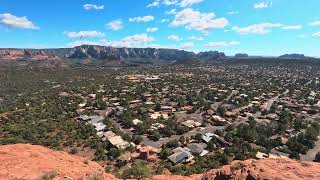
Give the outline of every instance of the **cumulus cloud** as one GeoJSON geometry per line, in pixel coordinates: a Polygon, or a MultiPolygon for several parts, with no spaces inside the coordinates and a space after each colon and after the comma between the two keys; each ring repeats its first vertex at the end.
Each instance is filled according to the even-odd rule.
{"type": "Polygon", "coordinates": [[[173,5],[178,3],[178,0],[164,0],[163,3],[165,5],[170,6],[168,5],[173,5]]]}
{"type": "Polygon", "coordinates": [[[183,0],[179,3],[180,7],[184,7],[191,6],[191,5],[199,3],[203,1],[204,0],[183,0]]]}
{"type": "Polygon", "coordinates": [[[261,2],[255,3],[254,6],[255,9],[261,9],[266,8],[272,5],[272,2],[270,1],[263,1],[261,2]]]}
{"type": "Polygon", "coordinates": [[[309,26],[320,26],[320,20],[318,21],[314,21],[309,23],[309,26]]]}
{"type": "Polygon", "coordinates": [[[158,7],[160,4],[160,0],[155,0],[155,1],[147,5],[147,8],[156,7],[158,7]]]}
{"type": "Polygon", "coordinates": [[[146,31],[150,33],[155,32],[159,30],[158,28],[147,28],[147,30],[146,31]]]}
{"type": "Polygon", "coordinates": [[[221,41],[219,42],[210,42],[205,45],[208,47],[226,47],[240,45],[240,42],[236,41],[231,41],[229,42],[225,41],[221,41]]]}
{"type": "Polygon", "coordinates": [[[39,29],[39,27],[37,26],[26,17],[25,16],[21,17],[18,17],[9,13],[3,13],[5,14],[0,14],[0,24],[2,24],[6,26],[14,28],[27,29],[39,29]]]}
{"type": "Polygon", "coordinates": [[[123,29],[123,25],[122,20],[116,20],[112,21],[106,24],[108,27],[110,29],[114,31],[117,31],[123,29]]]}
{"type": "Polygon", "coordinates": [[[258,24],[254,24],[246,27],[240,27],[236,26],[231,29],[243,35],[250,34],[258,34],[262,35],[267,34],[271,31],[270,29],[272,28],[284,26],[282,24],[278,23],[262,23],[258,24]]]}
{"type": "Polygon", "coordinates": [[[93,41],[79,40],[69,43],[67,45],[72,47],[76,46],[87,45],[99,45],[104,46],[123,47],[144,47],[148,46],[148,43],[150,43],[154,41],[155,40],[154,38],[149,36],[146,34],[135,34],[137,35],[128,36],[118,41],[109,41],[105,39],[101,39],[97,41],[93,41]]]}
{"type": "Polygon", "coordinates": [[[104,46],[108,46],[111,44],[105,39],[100,39],[102,40],[95,41],[79,40],[72,42],[68,43],[67,46],[72,47],[74,47],[84,45],[97,45],[104,46]]]}
{"type": "Polygon", "coordinates": [[[192,40],[196,40],[200,41],[204,40],[204,38],[199,36],[200,37],[196,36],[192,36],[188,38],[192,40]]]}
{"type": "Polygon", "coordinates": [[[170,14],[168,15],[172,14],[176,14],[176,12],[177,14],[176,9],[171,9],[170,11],[166,11],[165,14],[170,14]]]}
{"type": "Polygon", "coordinates": [[[104,9],[104,5],[89,4],[84,4],[83,7],[85,10],[103,10],[104,9]]]}
{"type": "Polygon", "coordinates": [[[222,28],[228,25],[229,21],[225,18],[214,19],[215,15],[214,13],[202,13],[198,11],[194,10],[190,8],[186,8],[176,14],[174,20],[169,25],[173,27],[178,26],[185,26],[186,29],[193,30],[197,30],[202,32],[203,33],[208,33],[208,31],[217,28],[222,28]]]}
{"type": "Polygon", "coordinates": [[[149,36],[148,35],[143,33],[144,34],[138,34],[126,37],[122,39],[120,44],[123,44],[130,47],[133,46],[141,45],[142,44],[146,44],[154,41],[155,39],[153,37],[149,36]]]}
{"type": "Polygon", "coordinates": [[[154,19],[154,17],[150,15],[146,16],[140,17],[129,18],[129,21],[132,22],[147,22],[155,20],[154,19]]]}
{"type": "Polygon", "coordinates": [[[97,31],[80,31],[78,32],[65,32],[65,35],[70,38],[87,38],[102,37],[104,36],[104,33],[97,31]]]}
{"type": "Polygon", "coordinates": [[[194,47],[194,43],[192,42],[188,42],[181,44],[180,48],[183,49],[188,49],[194,47]]]}
{"type": "Polygon", "coordinates": [[[283,26],[282,29],[287,30],[297,30],[302,29],[302,26],[300,25],[293,25],[289,26],[283,26]]]}
{"type": "Polygon", "coordinates": [[[174,41],[180,41],[184,39],[176,35],[171,35],[167,37],[169,38],[167,39],[174,41]]]}
{"type": "Polygon", "coordinates": [[[312,34],[313,37],[320,37],[320,32],[315,32],[317,33],[312,34]]]}

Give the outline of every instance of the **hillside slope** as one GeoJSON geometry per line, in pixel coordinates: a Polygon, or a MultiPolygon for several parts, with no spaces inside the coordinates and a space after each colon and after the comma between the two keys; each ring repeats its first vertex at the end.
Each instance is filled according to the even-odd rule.
{"type": "MultiPolygon", "coordinates": [[[[50,150],[41,146],[24,144],[17,144],[13,145],[6,145],[0,146],[0,180],[11,179],[35,179],[40,178],[44,175],[56,174],[55,179],[78,179],[80,178],[87,179],[96,175],[102,176],[106,180],[116,180],[117,178],[110,174],[104,173],[104,169],[96,162],[88,161],[81,157],[69,155],[68,153],[64,152],[50,150]]],[[[305,179],[312,180],[319,179],[320,175],[320,163],[301,162],[288,159],[267,159],[265,160],[256,160],[236,161],[232,163],[232,165],[225,166],[220,169],[214,169],[202,175],[195,175],[188,177],[165,175],[158,175],[153,177],[154,180],[193,180],[236,179],[240,180],[249,179],[288,179],[292,180],[301,179],[305,179]]]]}
{"type": "MultiPolygon", "coordinates": [[[[39,178],[46,174],[49,174],[54,172],[57,173],[57,178],[62,179],[68,177],[75,179],[83,177],[85,179],[96,174],[100,174],[104,172],[104,170],[97,162],[87,161],[83,158],[76,156],[72,156],[65,152],[56,151],[50,150],[41,146],[34,145],[20,144],[15,145],[8,145],[0,146],[0,180],[11,179],[34,179],[39,178]]],[[[112,175],[108,174],[104,174],[104,178],[112,180],[117,179],[112,175]]]]}

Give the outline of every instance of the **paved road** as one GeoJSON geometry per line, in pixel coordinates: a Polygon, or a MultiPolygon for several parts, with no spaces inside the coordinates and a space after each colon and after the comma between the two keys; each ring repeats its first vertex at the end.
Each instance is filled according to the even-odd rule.
{"type": "Polygon", "coordinates": [[[232,91],[228,97],[226,97],[224,101],[214,103],[213,106],[213,108],[216,112],[218,108],[218,107],[224,103],[225,100],[226,102],[230,100],[232,96],[233,96],[239,93],[239,91],[237,90],[232,90],[232,91]]]}
{"type": "Polygon", "coordinates": [[[288,88],[285,92],[270,99],[266,102],[265,102],[263,106],[265,110],[269,111],[276,100],[278,100],[281,95],[284,95],[290,92],[289,91],[288,88]]]}

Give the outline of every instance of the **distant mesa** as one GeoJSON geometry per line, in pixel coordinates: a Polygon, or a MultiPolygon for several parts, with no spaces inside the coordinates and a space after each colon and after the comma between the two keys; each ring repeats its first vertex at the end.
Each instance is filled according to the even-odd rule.
{"type": "MultiPolygon", "coordinates": [[[[240,53],[227,57],[224,52],[214,51],[209,51],[197,53],[188,51],[175,49],[141,48],[112,47],[110,46],[85,45],[69,48],[38,49],[20,49],[8,48],[0,49],[0,60],[5,60],[0,62],[2,64],[14,63],[19,65],[22,64],[39,64],[46,67],[57,66],[74,65],[78,64],[83,65],[89,65],[89,64],[102,66],[127,65],[159,64],[175,63],[178,64],[200,64],[208,62],[218,62],[230,59],[246,60],[247,59],[269,59],[272,57],[250,56],[245,53],[240,53]]],[[[279,59],[315,59],[313,58],[304,56],[303,54],[286,54],[277,58],[279,59]]]]}
{"type": "Polygon", "coordinates": [[[280,59],[305,59],[309,57],[307,57],[303,54],[284,54],[284,55],[277,57],[280,59]]]}
{"type": "Polygon", "coordinates": [[[237,55],[236,53],[234,57],[237,58],[247,58],[250,56],[248,54],[244,53],[238,53],[237,55]]]}
{"type": "Polygon", "coordinates": [[[172,62],[179,61],[187,59],[191,59],[208,60],[208,61],[224,59],[227,58],[223,52],[214,51],[202,52],[197,54],[193,52],[183,51],[185,50],[171,49],[143,48],[122,48],[106,46],[88,45],[83,45],[72,48],[50,49],[0,49],[0,60],[52,60],[61,59],[74,61],[81,62],[84,60],[91,60],[90,62],[99,64],[103,64],[111,62],[172,62]]]}
{"type": "Polygon", "coordinates": [[[213,51],[209,51],[205,52],[201,52],[196,55],[197,57],[198,58],[202,60],[218,60],[225,59],[226,57],[226,56],[223,52],[213,51]]]}

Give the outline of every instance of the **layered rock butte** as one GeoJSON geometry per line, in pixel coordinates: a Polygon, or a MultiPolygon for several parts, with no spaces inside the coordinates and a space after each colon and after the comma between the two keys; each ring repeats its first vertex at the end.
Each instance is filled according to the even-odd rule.
{"type": "Polygon", "coordinates": [[[197,54],[195,53],[182,50],[172,49],[143,48],[121,48],[106,46],[87,45],[83,45],[72,48],[43,49],[0,49],[0,60],[62,60],[82,60],[89,59],[99,63],[104,63],[112,61],[146,61],[150,62],[169,61],[175,61],[187,59],[214,60],[223,59],[226,57],[225,54],[217,51],[213,51],[203,52],[197,54]]]}
{"type": "MultiPolygon", "coordinates": [[[[21,144],[17,144],[13,145],[6,145],[0,146],[0,179],[32,179],[41,178],[45,173],[54,172],[57,174],[55,179],[77,179],[81,178],[86,179],[95,174],[99,174],[106,180],[116,180],[117,178],[110,174],[104,173],[104,169],[98,163],[87,160],[85,158],[71,155],[65,152],[51,150],[37,145],[21,144]]],[[[266,159],[264,160],[256,160],[236,161],[229,165],[225,166],[220,169],[214,169],[204,174],[198,175],[193,175],[188,177],[178,176],[174,176],[169,174],[165,175],[159,175],[152,177],[152,179],[159,180],[206,180],[235,179],[239,180],[250,179],[254,180],[255,179],[289,179],[294,180],[302,179],[315,180],[320,178],[320,163],[294,161],[289,159],[266,159]]]]}

